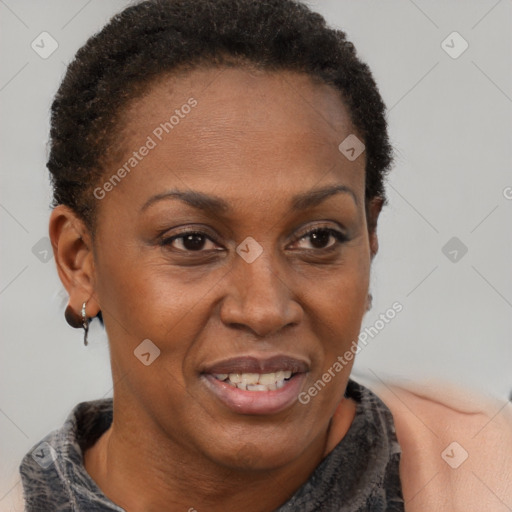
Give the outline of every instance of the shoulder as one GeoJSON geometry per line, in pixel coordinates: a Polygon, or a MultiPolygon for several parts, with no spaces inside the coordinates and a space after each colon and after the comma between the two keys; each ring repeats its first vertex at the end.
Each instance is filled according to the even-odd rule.
{"type": "Polygon", "coordinates": [[[507,510],[512,504],[512,403],[459,388],[451,384],[438,382],[404,383],[390,381],[369,381],[364,383],[384,402],[391,411],[395,425],[397,438],[402,450],[400,473],[407,512],[430,510],[448,510],[452,512],[495,511],[507,510]]]}
{"type": "Polygon", "coordinates": [[[27,508],[31,510],[67,510],[70,503],[77,503],[85,496],[93,496],[97,489],[83,466],[83,452],[96,441],[112,421],[112,399],[104,399],[76,404],[61,427],[51,432],[29,450],[23,458],[19,466],[19,475],[21,482],[13,489],[12,498],[17,503],[10,508],[14,511],[23,510],[23,499],[27,508]]]}

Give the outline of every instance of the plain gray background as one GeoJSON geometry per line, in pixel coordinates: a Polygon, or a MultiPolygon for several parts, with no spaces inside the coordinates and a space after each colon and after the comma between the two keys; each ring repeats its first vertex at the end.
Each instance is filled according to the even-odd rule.
{"type": "MultiPolygon", "coordinates": [[[[379,220],[380,250],[374,263],[372,280],[373,308],[366,316],[363,327],[371,326],[397,300],[404,308],[359,354],[354,373],[419,381],[441,379],[506,399],[511,389],[512,263],[512,147],[510,139],[512,120],[512,2],[508,0],[435,1],[405,0],[318,0],[308,2],[333,25],[345,31],[373,72],[389,110],[390,137],[396,150],[396,163],[388,184],[389,205],[379,220]]],[[[22,456],[49,431],[60,426],[72,407],[80,401],[110,396],[112,387],[106,339],[97,321],[92,324],[89,347],[83,347],[82,333],[67,326],[63,314],[68,298],[58,279],[53,258],[46,251],[51,194],[45,165],[49,106],[67,65],[78,48],[115,13],[127,5],[127,1],[0,0],[0,37],[1,171],[0,216],[2,238],[0,286],[1,323],[0,468],[0,509],[17,480],[17,467],[22,456]],[[59,47],[45,60],[30,45],[42,32],[48,32],[59,47]]]]}

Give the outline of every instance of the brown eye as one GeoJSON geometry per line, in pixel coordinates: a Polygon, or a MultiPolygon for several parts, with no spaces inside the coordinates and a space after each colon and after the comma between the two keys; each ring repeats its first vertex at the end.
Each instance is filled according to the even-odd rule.
{"type": "Polygon", "coordinates": [[[338,244],[346,241],[347,237],[339,231],[329,228],[314,228],[301,236],[298,240],[297,243],[302,245],[300,248],[309,249],[313,248],[319,250],[328,249],[338,244]],[[303,242],[309,243],[312,247],[302,246],[303,242]]]}
{"type": "Polygon", "coordinates": [[[181,237],[182,242],[181,243],[183,247],[187,250],[195,251],[203,249],[206,242],[206,238],[204,235],[197,233],[192,233],[194,234],[189,234],[181,237]]]}
{"type": "Polygon", "coordinates": [[[162,240],[162,246],[169,246],[179,251],[196,252],[200,252],[204,249],[211,250],[216,248],[216,244],[204,233],[200,232],[189,232],[183,233],[162,240]],[[208,248],[208,242],[212,246],[208,248]]]}
{"type": "Polygon", "coordinates": [[[319,230],[310,234],[309,236],[311,243],[314,247],[319,249],[324,248],[328,246],[330,239],[331,241],[332,234],[326,230],[319,230]]]}

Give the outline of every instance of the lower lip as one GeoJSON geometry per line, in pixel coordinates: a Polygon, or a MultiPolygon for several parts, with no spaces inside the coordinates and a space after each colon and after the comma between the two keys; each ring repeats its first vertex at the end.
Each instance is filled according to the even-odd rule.
{"type": "Polygon", "coordinates": [[[269,391],[245,391],[217,379],[210,374],[204,375],[202,377],[209,390],[213,392],[218,399],[231,410],[240,414],[265,415],[275,414],[284,410],[293,404],[298,399],[298,395],[303,384],[306,374],[300,373],[294,375],[290,380],[286,381],[284,386],[280,389],[269,391]]]}

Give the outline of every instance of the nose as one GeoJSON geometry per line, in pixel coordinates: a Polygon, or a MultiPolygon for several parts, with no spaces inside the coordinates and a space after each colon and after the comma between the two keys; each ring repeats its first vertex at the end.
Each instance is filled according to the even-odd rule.
{"type": "Polygon", "coordinates": [[[259,337],[265,337],[276,333],[285,327],[299,324],[303,315],[303,309],[297,301],[291,284],[286,282],[275,263],[264,253],[252,263],[248,263],[238,256],[229,275],[229,290],[221,304],[220,315],[222,322],[229,327],[249,330],[259,337]]]}

